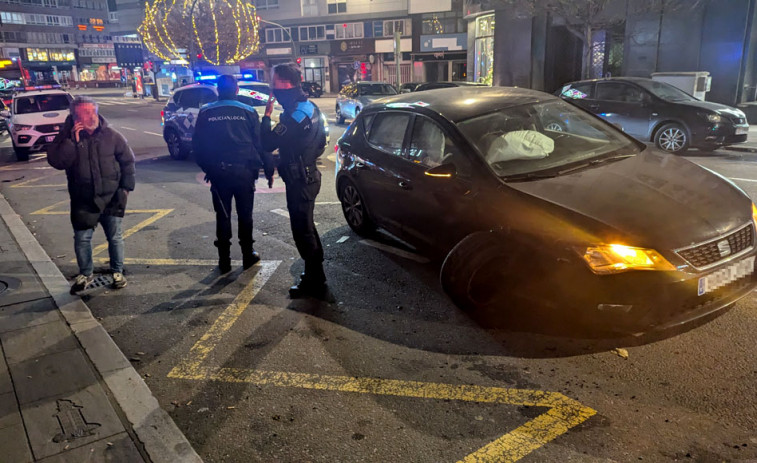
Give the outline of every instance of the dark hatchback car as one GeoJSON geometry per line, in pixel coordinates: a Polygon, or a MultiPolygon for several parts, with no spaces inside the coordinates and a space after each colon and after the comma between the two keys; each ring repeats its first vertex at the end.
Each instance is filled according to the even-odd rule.
{"type": "Polygon", "coordinates": [[[321,84],[314,82],[306,81],[302,83],[302,89],[309,97],[313,97],[318,98],[322,96],[323,90],[321,84]]]}
{"type": "Polygon", "coordinates": [[[420,84],[416,86],[414,91],[418,92],[423,91],[446,88],[461,87],[481,87],[486,86],[485,84],[472,82],[460,81],[442,81],[438,82],[428,82],[420,84]]]}
{"type": "Polygon", "coordinates": [[[722,146],[746,142],[749,128],[744,112],[737,109],[717,103],[702,101],[669,84],[644,78],[610,78],[606,79],[575,82],[566,85],[557,92],[560,96],[616,125],[632,136],[642,141],[654,142],[657,147],[668,152],[681,153],[692,147],[710,151],[722,146]]]}
{"type": "Polygon", "coordinates": [[[731,182],[683,158],[649,148],[600,119],[555,97],[531,90],[499,87],[445,89],[390,97],[363,110],[337,143],[337,192],[349,227],[363,236],[380,227],[425,251],[444,258],[440,276],[443,289],[459,307],[512,316],[537,315],[557,323],[578,323],[586,329],[634,334],[679,325],[719,311],[755,289],[755,208],[748,196],[731,182]],[[569,123],[564,131],[552,130],[546,126],[558,116],[569,123]]]}

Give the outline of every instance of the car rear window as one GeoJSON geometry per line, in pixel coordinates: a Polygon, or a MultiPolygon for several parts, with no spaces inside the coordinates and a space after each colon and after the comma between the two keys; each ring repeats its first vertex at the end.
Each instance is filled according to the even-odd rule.
{"type": "Polygon", "coordinates": [[[584,83],[569,84],[562,88],[561,95],[564,97],[574,99],[578,99],[593,98],[593,82],[588,82],[584,83]]]}
{"type": "Polygon", "coordinates": [[[55,94],[51,95],[33,95],[16,97],[16,114],[27,114],[41,112],[68,110],[70,103],[70,99],[68,95],[62,94],[55,94]]]}
{"type": "Polygon", "coordinates": [[[396,90],[391,85],[385,84],[360,84],[359,87],[359,95],[393,95],[397,94],[396,90]]]}
{"type": "Polygon", "coordinates": [[[404,138],[410,118],[410,114],[396,112],[378,113],[371,125],[368,135],[368,141],[378,149],[387,153],[401,156],[404,138]]]}

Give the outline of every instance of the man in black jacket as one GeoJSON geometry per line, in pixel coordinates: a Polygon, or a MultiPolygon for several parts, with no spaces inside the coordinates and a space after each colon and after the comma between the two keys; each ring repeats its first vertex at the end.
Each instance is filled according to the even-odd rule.
{"type": "Polygon", "coordinates": [[[196,160],[210,181],[213,204],[216,215],[216,244],[219,256],[219,269],[222,275],[231,271],[230,242],[232,235],[230,214],[232,198],[236,200],[239,242],[242,250],[243,268],[248,269],[260,260],[260,256],[253,248],[253,221],[252,217],[255,183],[259,175],[259,169],[264,168],[270,189],[273,179],[273,163],[269,153],[264,153],[260,144],[260,125],[258,116],[254,109],[238,101],[236,97],[239,90],[234,76],[224,75],[217,80],[219,100],[204,106],[199,112],[193,137],[193,148],[196,160]]]}
{"type": "Polygon", "coordinates": [[[262,122],[261,135],[264,149],[268,151],[279,150],[280,157],[277,170],[286,184],[286,197],[293,237],[298,250],[305,263],[305,271],[298,284],[289,289],[290,298],[300,298],[310,296],[322,299],[330,298],[323,268],[323,248],[314,223],[314,211],[315,199],[321,187],[321,175],[316,166],[316,159],[323,153],[326,143],[325,129],[318,107],[307,99],[301,88],[301,74],[298,68],[290,64],[275,66],[273,77],[273,94],[284,109],[276,128],[272,128],[270,116],[273,108],[273,97],[269,99],[262,122]]]}
{"type": "Polygon", "coordinates": [[[118,289],[125,287],[127,282],[123,274],[124,249],[122,233],[122,221],[125,211],[128,193],[135,188],[135,158],[124,137],[108,125],[104,118],[98,115],[98,105],[92,98],[77,96],[71,104],[70,113],[54,142],[48,148],[48,162],[54,168],[66,171],[70,198],[70,216],[75,232],[75,253],[80,271],[71,288],[72,295],[83,290],[92,281],[93,267],[91,240],[96,224],[101,223],[107,237],[111,271],[113,275],[113,288],[118,289]]]}

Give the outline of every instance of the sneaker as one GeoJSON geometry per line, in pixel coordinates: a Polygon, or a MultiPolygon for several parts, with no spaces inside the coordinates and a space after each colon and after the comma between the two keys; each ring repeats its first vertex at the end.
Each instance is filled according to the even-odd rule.
{"type": "Polygon", "coordinates": [[[114,272],[112,275],[113,279],[112,288],[115,289],[119,289],[123,288],[127,286],[127,281],[124,276],[123,273],[119,272],[114,272]]]}
{"type": "Polygon", "coordinates": [[[74,295],[79,292],[83,291],[93,280],[93,276],[91,275],[87,276],[82,274],[78,274],[75,278],[70,290],[70,294],[74,295]]]}

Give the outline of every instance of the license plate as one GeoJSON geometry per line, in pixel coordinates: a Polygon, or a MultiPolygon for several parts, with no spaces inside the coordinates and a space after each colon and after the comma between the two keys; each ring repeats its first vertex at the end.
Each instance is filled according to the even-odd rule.
{"type": "Polygon", "coordinates": [[[748,134],[749,129],[748,125],[747,127],[736,127],[735,132],[736,135],[741,135],[748,134]]]}
{"type": "Polygon", "coordinates": [[[698,295],[701,296],[705,294],[716,290],[734,281],[754,273],[754,265],[755,257],[752,256],[699,279],[698,284],[698,295]]]}
{"type": "Polygon", "coordinates": [[[46,136],[45,138],[47,143],[48,142],[53,142],[55,138],[55,135],[51,135],[53,136],[46,136]]]}

